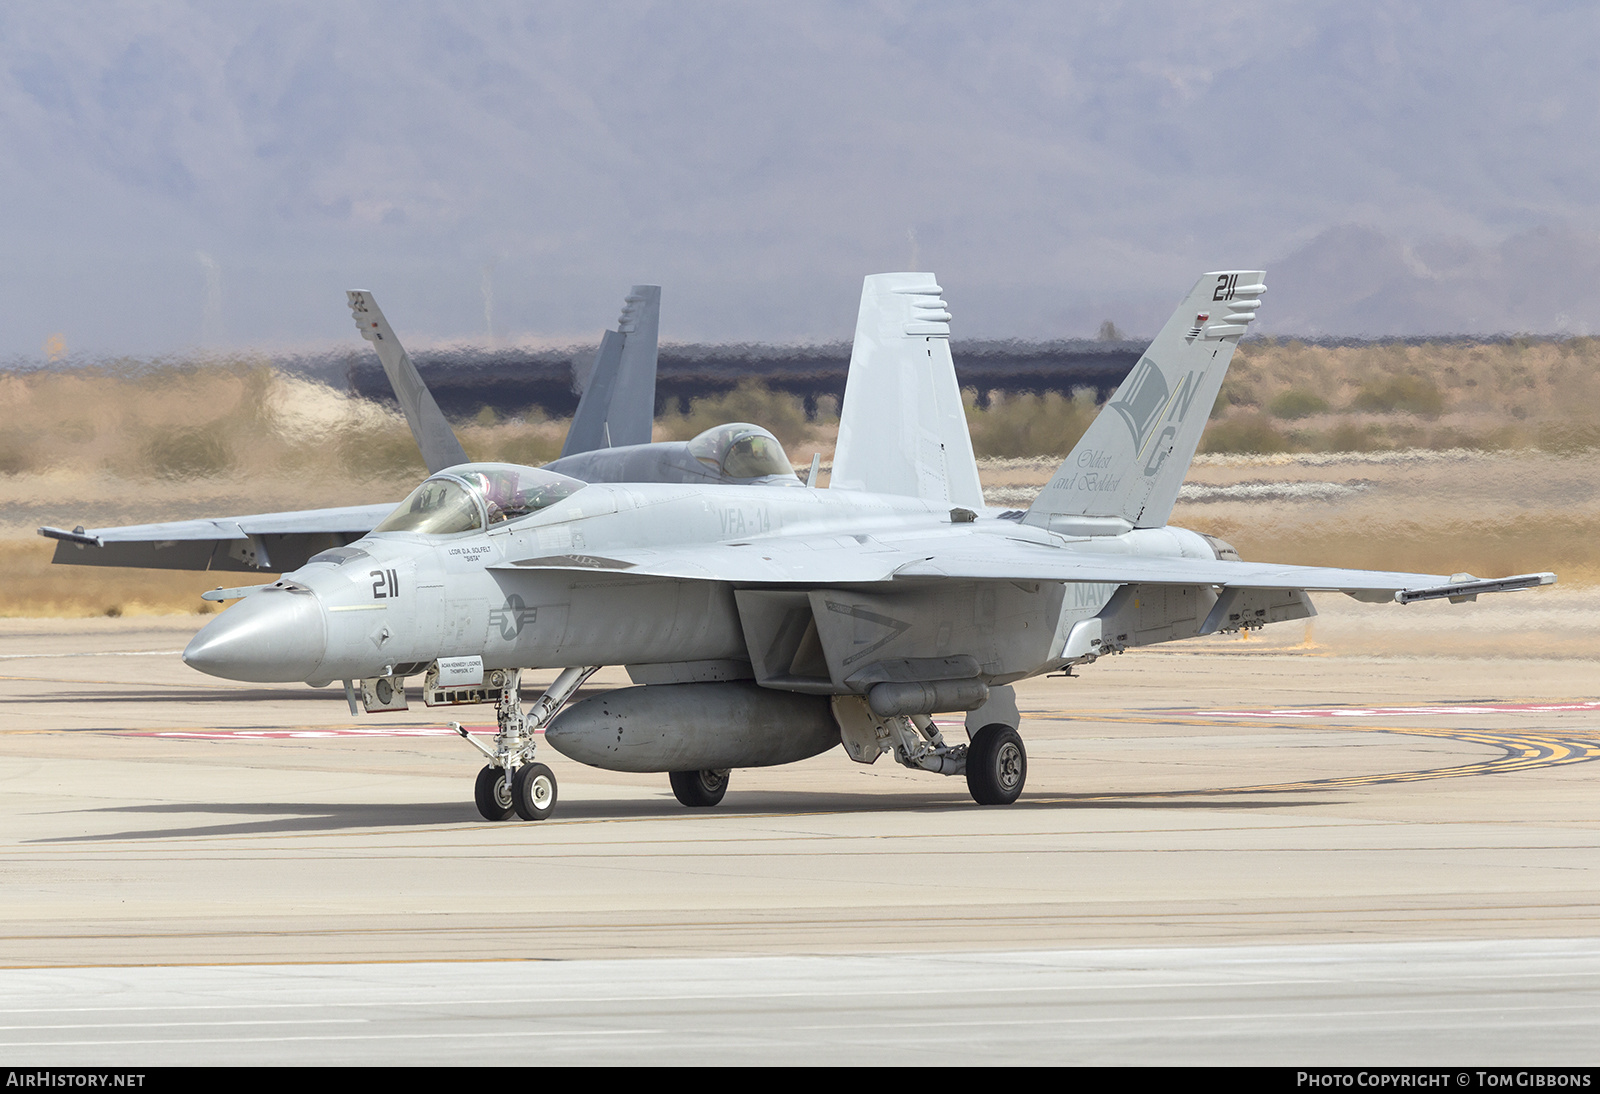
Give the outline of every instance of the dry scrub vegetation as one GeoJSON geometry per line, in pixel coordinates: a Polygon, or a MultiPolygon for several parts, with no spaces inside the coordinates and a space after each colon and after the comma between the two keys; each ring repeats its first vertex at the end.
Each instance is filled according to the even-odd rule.
{"type": "MultiPolygon", "coordinates": [[[[1291,340],[1246,341],[1236,354],[1200,448],[1207,453],[1366,452],[1412,449],[1496,451],[1526,449],[1571,455],[1600,447],[1600,339],[1576,338],[1562,341],[1512,339],[1499,344],[1385,343],[1356,346],[1319,346],[1291,340]]],[[[1012,457],[1067,454],[1098,409],[1086,390],[1073,397],[994,394],[986,411],[969,398],[969,416],[979,456],[1012,457]]]]}
{"type": "MultiPolygon", "coordinates": [[[[196,610],[198,591],[218,584],[216,575],[50,566],[51,544],[32,535],[38,524],[111,524],[397,500],[426,472],[399,413],[274,369],[265,358],[242,356],[204,361],[109,362],[99,367],[0,373],[0,615],[196,610]]],[[[1202,452],[1256,454],[1452,449],[1516,460],[1521,453],[1588,469],[1600,444],[1600,339],[1520,340],[1478,345],[1439,343],[1331,347],[1268,339],[1242,345],[1202,442],[1202,452]]],[[[1184,509],[1184,522],[1228,535],[1251,557],[1439,570],[1437,543],[1447,534],[1470,569],[1482,573],[1515,571],[1537,553],[1540,566],[1600,577],[1600,518],[1589,508],[1544,501],[1515,516],[1478,513],[1492,524],[1482,529],[1435,521],[1417,510],[1429,499],[1384,493],[1359,513],[1312,503],[1265,503],[1253,509],[1184,509]]],[[[990,396],[985,410],[971,391],[966,400],[975,450],[984,459],[1064,456],[1098,411],[1091,394],[990,396]]],[[[657,419],[656,439],[685,439],[721,421],[750,420],[772,429],[801,467],[816,450],[829,460],[837,433],[836,407],[828,399],[816,420],[807,420],[800,398],[751,383],[657,419]]],[[[494,407],[456,425],[471,457],[541,464],[557,456],[568,423],[525,408],[494,407]]],[[[994,467],[1008,485],[1028,485],[1013,466],[994,467]]],[[[1278,471],[1248,468],[1239,474],[1272,478],[1278,471]]],[[[1044,460],[1036,484],[1049,474],[1044,460]]]]}
{"type": "Polygon", "coordinates": [[[1419,448],[1500,451],[1524,448],[1569,455],[1600,447],[1600,338],[1557,340],[1516,339],[1486,344],[1396,343],[1333,347],[1270,339],[1243,343],[1230,369],[1201,449],[1210,452],[1361,452],[1419,448]]]}

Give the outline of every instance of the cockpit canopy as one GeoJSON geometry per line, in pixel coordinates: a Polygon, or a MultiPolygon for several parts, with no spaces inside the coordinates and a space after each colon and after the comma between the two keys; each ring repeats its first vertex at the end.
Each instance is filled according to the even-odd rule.
{"type": "Polygon", "coordinates": [[[773,435],[761,427],[747,423],[731,423],[708,429],[688,442],[688,451],[702,463],[714,468],[726,479],[745,480],[776,476],[794,477],[794,470],[781,445],[773,435]]]}
{"type": "Polygon", "coordinates": [[[451,534],[476,530],[533,513],[566,498],[587,484],[581,481],[551,471],[514,465],[482,463],[457,466],[430,477],[375,528],[374,532],[405,531],[432,534],[451,534]]]}

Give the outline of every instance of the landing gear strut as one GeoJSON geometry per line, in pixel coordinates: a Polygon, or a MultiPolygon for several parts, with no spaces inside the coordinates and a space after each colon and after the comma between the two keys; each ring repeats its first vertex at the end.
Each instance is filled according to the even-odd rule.
{"type": "Polygon", "coordinates": [[[923,714],[880,717],[871,711],[865,699],[857,696],[835,696],[831,702],[847,754],[856,762],[871,764],[883,753],[890,753],[901,766],[952,776],[962,774],[966,768],[969,745],[949,745],[930,716],[923,714]]]}
{"type": "Polygon", "coordinates": [[[970,745],[950,745],[930,717],[922,714],[881,717],[873,713],[865,699],[855,696],[835,696],[831,702],[847,755],[856,762],[870,764],[886,751],[904,766],[951,776],[965,775],[971,795],[981,805],[1009,805],[1020,797],[1026,778],[1026,752],[1017,728],[1003,722],[988,723],[972,734],[970,745]]]}
{"type": "Polygon", "coordinates": [[[599,666],[566,668],[535,703],[530,714],[523,714],[520,692],[520,670],[510,670],[496,708],[498,728],[493,750],[471,736],[460,723],[452,722],[450,727],[487,757],[490,763],[477,776],[475,800],[481,816],[490,821],[508,820],[514,813],[526,820],[543,820],[552,812],[557,796],[556,778],[547,766],[531,761],[536,745],[534,733],[543,728],[599,666]]]}

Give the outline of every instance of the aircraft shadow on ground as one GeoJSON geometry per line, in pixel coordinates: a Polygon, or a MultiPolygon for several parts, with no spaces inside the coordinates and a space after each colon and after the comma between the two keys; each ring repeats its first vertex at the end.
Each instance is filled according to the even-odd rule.
{"type": "MultiPolygon", "coordinates": [[[[85,812],[150,815],[224,815],[240,818],[231,822],[38,839],[24,842],[42,844],[155,840],[252,835],[335,833],[344,831],[454,826],[523,828],[535,824],[555,828],[566,822],[737,818],[755,815],[938,812],[981,809],[968,796],[953,794],[894,796],[798,791],[739,795],[712,809],[687,809],[673,800],[583,801],[561,802],[553,819],[543,822],[508,821],[496,824],[478,816],[471,802],[334,804],[313,802],[237,803],[171,803],[106,807],[85,812]]],[[[1208,796],[1203,800],[1176,800],[1172,797],[1061,796],[1034,801],[1025,797],[1012,809],[1228,810],[1299,807],[1331,804],[1325,799],[1254,796],[1252,800],[1240,800],[1243,795],[1220,798],[1213,792],[1195,791],[1208,796]]]]}

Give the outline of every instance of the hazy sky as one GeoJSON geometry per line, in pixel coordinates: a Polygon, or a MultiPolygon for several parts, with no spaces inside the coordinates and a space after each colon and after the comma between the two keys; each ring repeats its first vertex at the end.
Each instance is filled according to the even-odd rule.
{"type": "MultiPolygon", "coordinates": [[[[1090,336],[1102,318],[1150,334],[1200,271],[1274,265],[1339,226],[1358,225],[1393,243],[1397,271],[1439,281],[1414,255],[1446,252],[1491,288],[1501,276],[1475,257],[1546,225],[1582,255],[1600,248],[1600,9],[1581,3],[875,3],[253,3],[21,3],[0,6],[0,357],[38,356],[54,334],[74,353],[164,353],[198,345],[322,347],[354,339],[341,290],[368,287],[413,341],[485,338],[487,291],[497,338],[595,339],[633,282],[662,283],[664,340],[847,339],[864,273],[912,267],[935,270],[950,297],[958,337],[1090,336]]],[[[1367,276],[1359,249],[1350,260],[1288,263],[1338,282],[1342,300],[1367,276]]],[[[1444,320],[1403,312],[1384,321],[1426,329],[1444,320]]],[[[1314,301],[1322,286],[1302,275],[1288,295],[1314,301]]]]}

